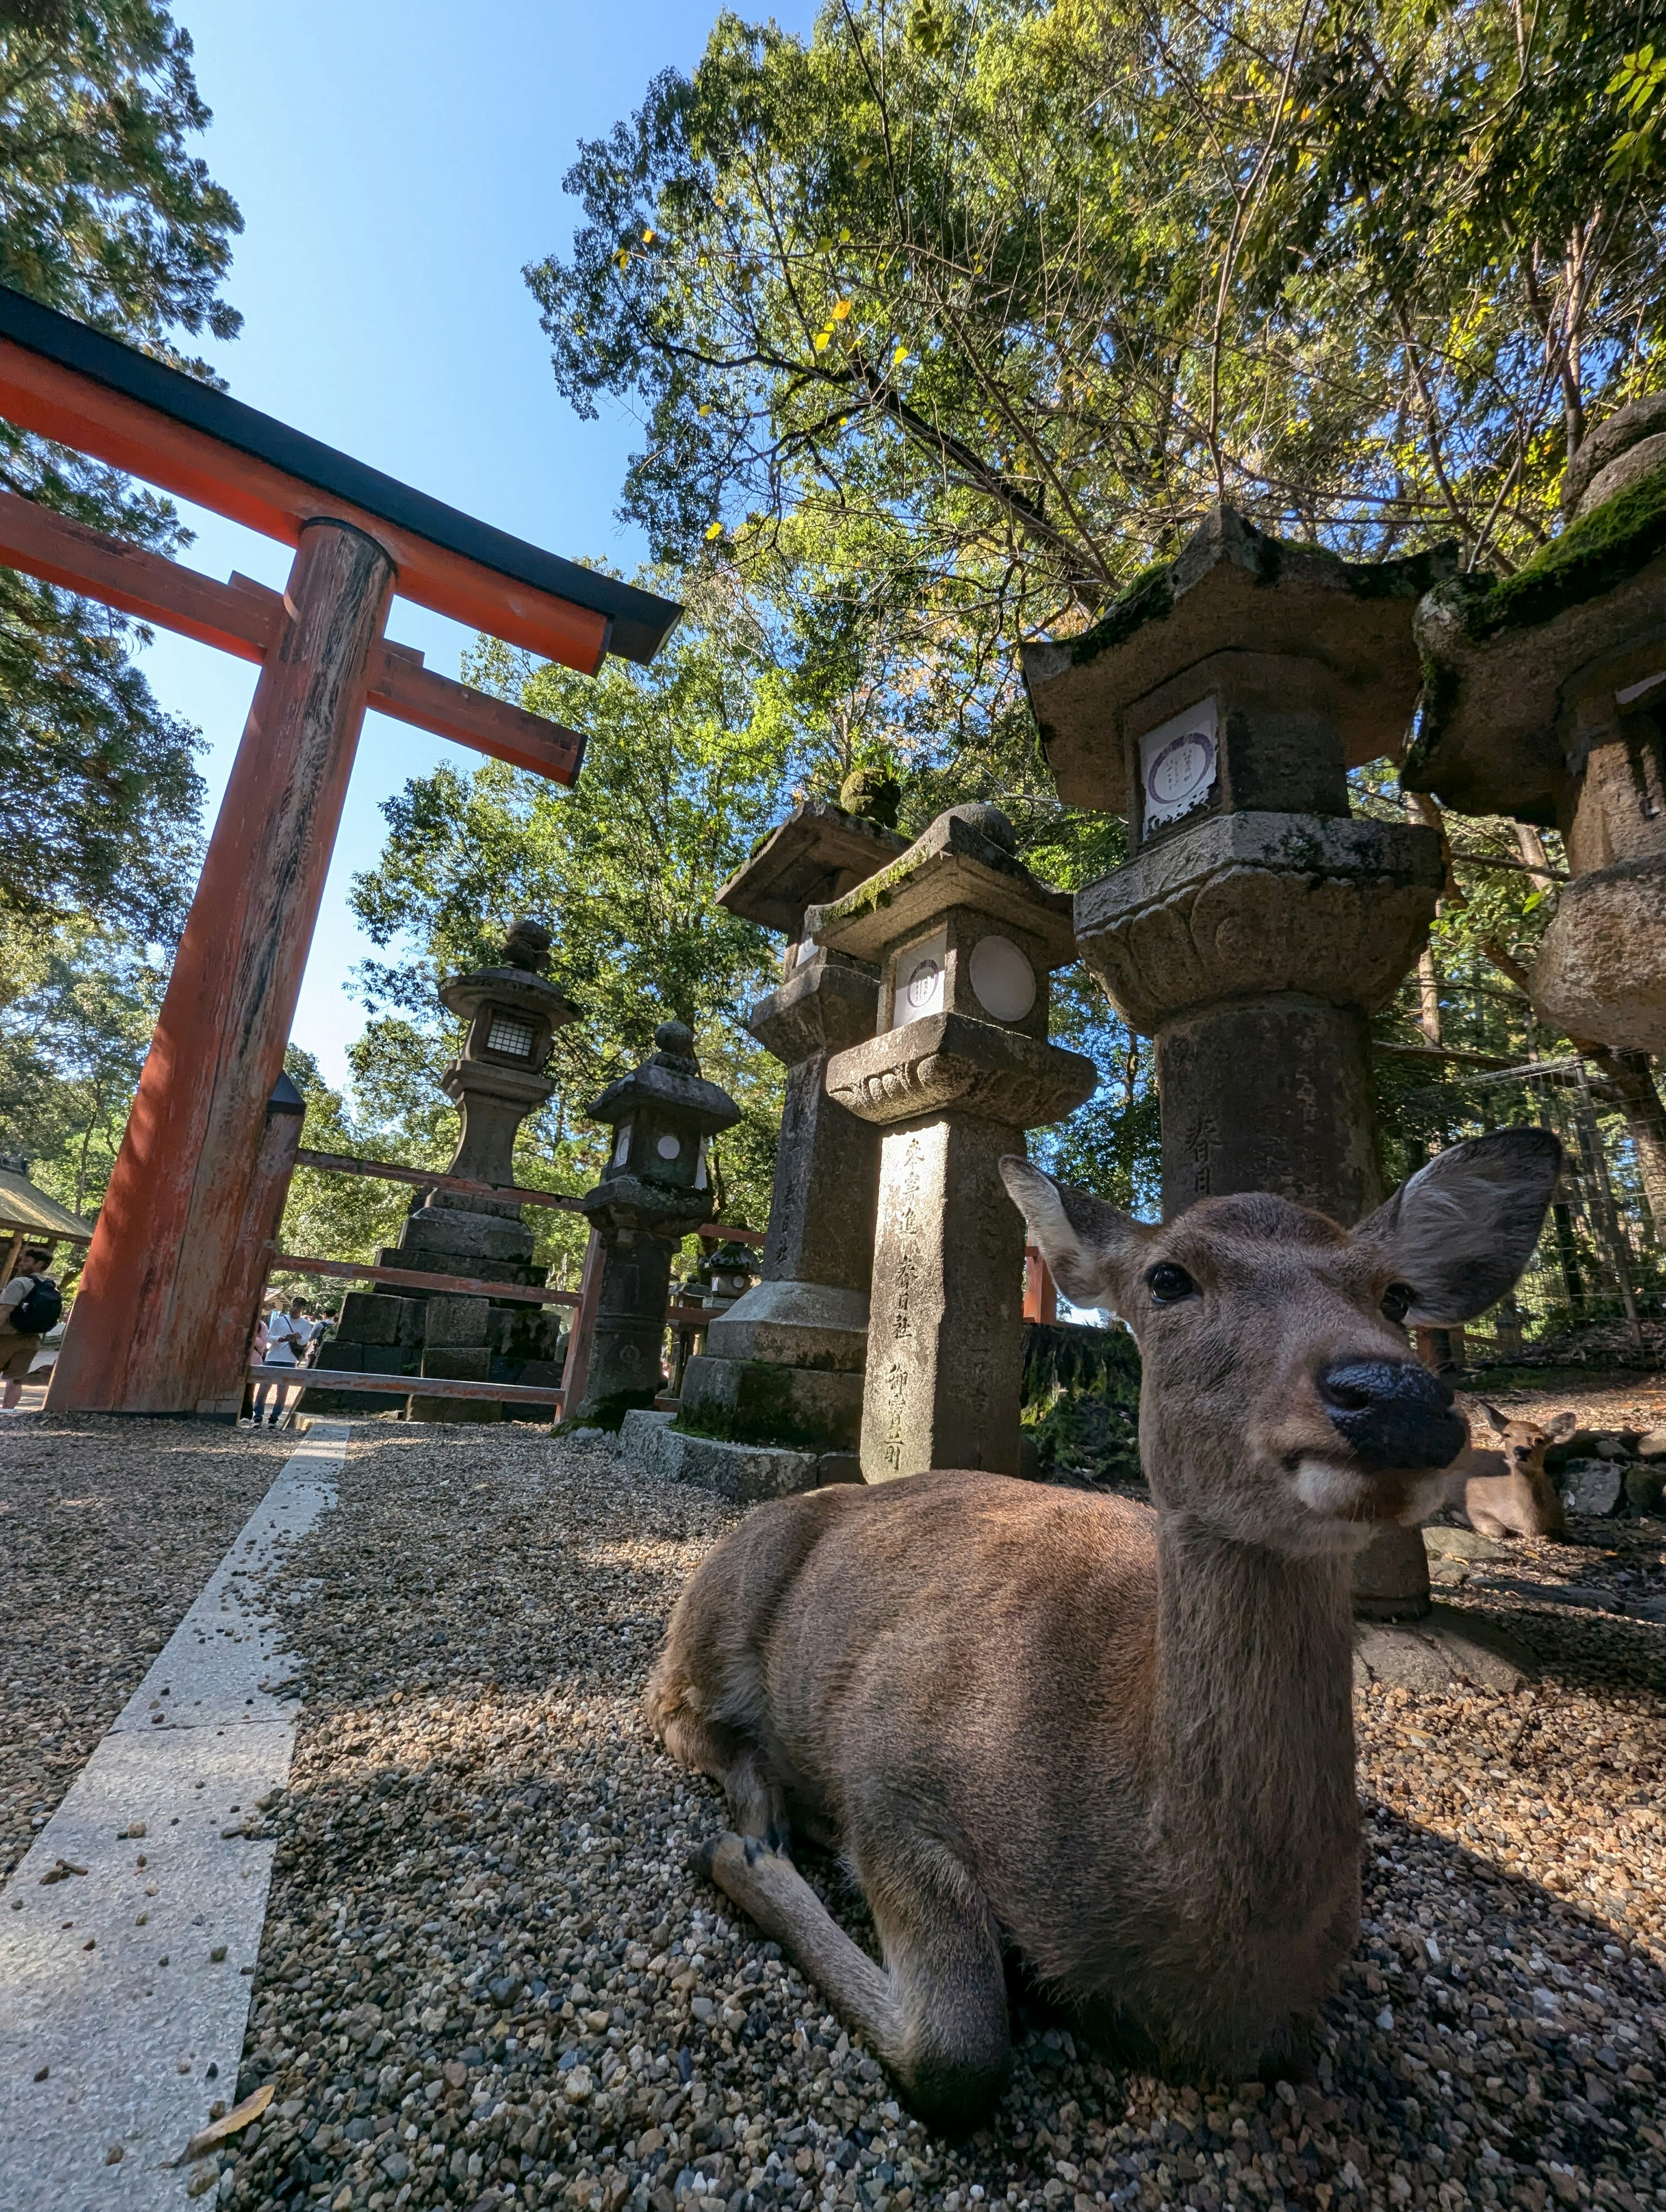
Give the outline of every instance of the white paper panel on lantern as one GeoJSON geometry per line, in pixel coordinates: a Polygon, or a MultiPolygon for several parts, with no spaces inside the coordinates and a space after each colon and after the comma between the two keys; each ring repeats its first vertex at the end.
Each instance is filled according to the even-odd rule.
{"type": "Polygon", "coordinates": [[[1140,745],[1142,791],[1142,836],[1185,815],[1204,804],[1218,777],[1219,700],[1212,695],[1142,736],[1140,745]]]}
{"type": "Polygon", "coordinates": [[[945,975],[948,933],[945,927],[930,938],[908,948],[897,957],[891,1026],[896,1027],[942,1012],[945,998],[945,975]]]}
{"type": "Polygon", "coordinates": [[[1025,1018],[1031,1011],[1037,996],[1037,981],[1032,965],[1019,947],[1006,937],[997,933],[982,938],[971,951],[970,971],[973,991],[982,1007],[994,1020],[1013,1024],[1025,1018]]]}

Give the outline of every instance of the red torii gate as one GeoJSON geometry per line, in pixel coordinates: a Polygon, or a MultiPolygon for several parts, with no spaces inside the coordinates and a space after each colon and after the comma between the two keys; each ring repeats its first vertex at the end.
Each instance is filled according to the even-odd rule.
{"type": "Polygon", "coordinates": [[[51,1409],[167,1413],[235,1408],[246,1353],[248,1245],[258,1210],[262,1149],[366,705],[570,785],[584,750],[577,733],[426,670],[419,653],[385,640],[383,625],[396,593],[593,676],[609,652],[647,663],[679,616],[677,605],[569,562],[467,517],[105,336],[0,287],[0,416],[297,548],[282,595],[235,575],[224,584],[77,525],[27,499],[0,492],[0,562],[264,665],[49,1391],[51,1409]]]}

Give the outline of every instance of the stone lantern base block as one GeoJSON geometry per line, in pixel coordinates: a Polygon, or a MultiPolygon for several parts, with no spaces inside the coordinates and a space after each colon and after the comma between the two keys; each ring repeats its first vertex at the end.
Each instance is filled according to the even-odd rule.
{"type": "Polygon", "coordinates": [[[863,1384],[862,1374],[790,1366],[763,1358],[733,1358],[702,1354],[690,1360],[683,1379],[680,1417],[691,1427],[737,1443],[782,1445],[817,1451],[854,1451],[860,1435],[863,1384]]]}
{"type": "Polygon", "coordinates": [[[620,1431],[619,1450],[627,1466],[636,1474],[657,1480],[681,1482],[707,1489],[734,1503],[748,1505],[837,1483],[861,1480],[854,1454],[801,1450],[734,1443],[685,1434],[672,1425],[673,1417],[666,1413],[636,1410],[626,1413],[620,1431]]]}
{"type": "Polygon", "coordinates": [[[1538,1679],[1539,1669],[1533,1654],[1514,1637],[1489,1621],[1443,1605],[1435,1605],[1418,1620],[1362,1625],[1357,1637],[1354,1660],[1355,1687],[1375,1686],[1434,1692],[1458,1686],[1513,1692],[1538,1679]]]}
{"type": "Polygon", "coordinates": [[[785,1366],[860,1375],[866,1361],[869,1297],[865,1291],[793,1280],[765,1280],[749,1290],[713,1323],[707,1338],[707,1352],[729,1361],[772,1361],[785,1366]]]}

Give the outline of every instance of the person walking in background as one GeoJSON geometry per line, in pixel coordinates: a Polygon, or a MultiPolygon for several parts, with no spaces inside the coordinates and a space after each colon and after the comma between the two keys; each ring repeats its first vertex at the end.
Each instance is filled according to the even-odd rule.
{"type": "MultiPolygon", "coordinates": [[[[264,1310],[258,1310],[250,1350],[249,1363],[251,1369],[258,1368],[264,1362],[268,1341],[267,1316],[264,1310]]],[[[252,1378],[247,1385],[247,1418],[258,1424],[259,1416],[259,1396],[262,1385],[252,1378]]]]}
{"type": "MultiPolygon", "coordinates": [[[[271,1366],[298,1366],[311,1334],[303,1316],[304,1301],[295,1297],[286,1310],[281,1299],[275,1300],[266,1318],[264,1364],[271,1366]]],[[[269,1398],[271,1407],[266,1424],[275,1429],[285,1409],[287,1386],[282,1382],[264,1379],[257,1385],[253,1418],[256,1425],[259,1425],[269,1398]]]]}
{"type": "Polygon", "coordinates": [[[56,1326],[62,1313],[63,1301],[58,1285],[48,1273],[50,1253],[44,1249],[30,1248],[24,1250],[12,1279],[0,1291],[0,1377],[3,1377],[3,1390],[0,1392],[0,1411],[16,1412],[24,1385],[45,1334],[56,1326]]]}

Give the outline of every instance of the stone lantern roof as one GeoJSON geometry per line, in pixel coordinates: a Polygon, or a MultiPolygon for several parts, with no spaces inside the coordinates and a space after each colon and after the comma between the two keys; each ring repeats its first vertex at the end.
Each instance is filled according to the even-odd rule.
{"type": "Polygon", "coordinates": [[[444,979],[438,986],[438,995],[448,1009],[471,1023],[462,1057],[471,1060],[483,1051],[541,1067],[554,1031],[577,1018],[580,1010],[547,975],[551,935],[543,926],[523,918],[513,923],[507,935],[499,963],[444,979]],[[532,1035],[493,1044],[490,1023],[479,1018],[488,1010],[508,1016],[512,1025],[516,1017],[532,1035]]]}
{"type": "Polygon", "coordinates": [[[796,939],[806,907],[847,892],[906,848],[907,839],[867,817],[849,813],[826,802],[803,802],[765,836],[744,865],[716,893],[717,903],[740,918],[796,939]]]}
{"type": "Polygon", "coordinates": [[[588,1119],[615,1125],[644,1109],[659,1109],[690,1122],[702,1135],[715,1134],[733,1126],[740,1119],[740,1109],[725,1091],[701,1076],[693,1051],[693,1033],[687,1024],[672,1020],[659,1025],[654,1034],[656,1050],[635,1070],[609,1085],[585,1110],[588,1119]]]}
{"type": "Polygon", "coordinates": [[[1138,702],[1214,655],[1274,655],[1319,663],[1332,677],[1327,704],[1341,740],[1346,766],[1357,766],[1400,749],[1420,678],[1411,619],[1418,598],[1456,567],[1455,549],[1446,545],[1402,559],[1353,564],[1319,547],[1290,543],[1264,533],[1234,510],[1222,505],[1202,522],[1175,560],[1146,570],[1093,628],[1065,641],[1036,641],[1021,648],[1024,678],[1060,795],[1069,804],[1127,814],[1133,807],[1122,717],[1138,702]]]}
{"type": "Polygon", "coordinates": [[[1042,883],[1016,857],[1012,826],[994,806],[967,805],[943,812],[901,855],[838,900],[812,908],[805,917],[806,932],[823,945],[868,962],[881,959],[888,947],[950,909],[961,907],[1024,928],[1044,948],[1050,967],[1063,967],[1076,959],[1070,895],[1042,883]]]}
{"type": "Polygon", "coordinates": [[[471,1021],[486,1003],[513,1008],[545,1020],[552,1030],[577,1018],[580,1009],[549,979],[511,967],[489,967],[442,980],[437,993],[449,1010],[471,1021]]]}
{"type": "Polygon", "coordinates": [[[1502,815],[1551,828],[1569,808],[1584,747],[1568,685],[1603,690],[1623,708],[1666,676],[1666,393],[1626,407],[1593,434],[1569,466],[1564,496],[1572,517],[1564,532],[1511,577],[1471,574],[1436,586],[1418,607],[1415,635],[1427,672],[1420,726],[1402,777],[1408,788],[1431,793],[1456,811],[1502,815]]]}

